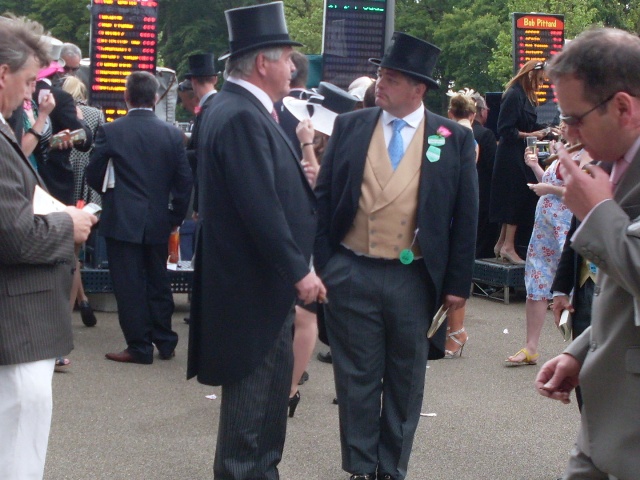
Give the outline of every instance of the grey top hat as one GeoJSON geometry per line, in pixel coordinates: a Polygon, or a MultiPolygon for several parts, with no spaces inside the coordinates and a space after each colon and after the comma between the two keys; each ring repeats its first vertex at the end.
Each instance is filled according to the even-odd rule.
{"type": "Polygon", "coordinates": [[[382,59],[370,58],[370,62],[380,67],[400,71],[420,81],[425,83],[431,88],[438,89],[439,85],[431,76],[441,50],[440,48],[425,41],[404,33],[398,32],[394,32],[391,44],[386,51],[382,59]]]}
{"type": "Polygon", "coordinates": [[[220,57],[221,61],[250,51],[263,48],[285,46],[302,46],[302,44],[291,40],[286,25],[283,2],[279,1],[270,3],[232,9],[225,11],[229,37],[229,51],[220,57]]]}
{"type": "Polygon", "coordinates": [[[196,54],[188,56],[189,70],[185,75],[185,79],[189,79],[193,77],[209,77],[218,75],[215,66],[214,54],[196,54]]]}

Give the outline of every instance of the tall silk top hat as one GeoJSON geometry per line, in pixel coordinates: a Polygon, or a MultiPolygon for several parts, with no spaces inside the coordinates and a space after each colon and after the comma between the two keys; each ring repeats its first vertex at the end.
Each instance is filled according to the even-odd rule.
{"type": "Polygon", "coordinates": [[[394,32],[391,44],[386,51],[382,59],[370,58],[370,62],[380,67],[400,71],[425,83],[432,89],[438,89],[439,85],[431,76],[441,50],[441,49],[427,42],[407,34],[399,32],[394,32]]]}
{"type": "Polygon", "coordinates": [[[214,54],[195,54],[188,57],[189,71],[185,74],[185,78],[189,79],[193,77],[203,77],[218,76],[215,66],[214,54]]]}
{"type": "Polygon", "coordinates": [[[302,44],[291,40],[286,25],[283,2],[279,1],[270,3],[232,9],[225,11],[225,15],[228,28],[229,42],[229,52],[220,57],[221,61],[253,50],[272,47],[297,46],[302,46],[302,44]]]}
{"type": "Polygon", "coordinates": [[[320,82],[318,89],[309,96],[308,100],[302,100],[291,97],[284,97],[283,102],[284,106],[300,121],[307,119],[311,119],[314,129],[320,132],[330,136],[332,132],[334,121],[338,114],[345,113],[353,110],[359,100],[354,96],[334,85],[326,82],[320,82]]]}

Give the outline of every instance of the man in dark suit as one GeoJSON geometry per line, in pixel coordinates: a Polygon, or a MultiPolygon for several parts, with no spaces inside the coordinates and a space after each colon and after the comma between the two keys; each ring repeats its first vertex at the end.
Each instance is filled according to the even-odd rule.
{"type": "Polygon", "coordinates": [[[324,286],[309,266],[316,224],[315,198],[291,144],[273,116],[273,104],[287,94],[293,66],[290,59],[293,43],[287,32],[282,1],[226,11],[230,45],[225,75],[228,79],[203,116],[198,154],[200,223],[196,245],[194,282],[191,312],[188,375],[207,385],[222,385],[222,399],[213,478],[223,480],[276,479],[285,439],[287,409],[293,363],[291,330],[296,293],[303,302],[310,303],[325,295],[324,286]]]}
{"type": "Polygon", "coordinates": [[[316,189],[318,201],[319,223],[314,254],[316,267],[328,289],[330,301],[324,306],[325,320],[332,353],[338,399],[343,469],[351,474],[351,480],[404,480],[422,403],[427,357],[443,357],[444,326],[440,328],[436,342],[425,337],[431,321],[439,305],[452,311],[463,306],[469,294],[473,269],[478,199],[474,141],[471,130],[426,110],[421,100],[428,89],[439,87],[431,77],[440,49],[415,37],[396,32],[383,59],[371,59],[379,67],[375,93],[377,107],[339,115],[325,154],[316,189]]]}
{"type": "Polygon", "coordinates": [[[161,359],[167,360],[173,356],[179,337],[170,327],[174,304],[166,267],[168,239],[171,231],[181,224],[187,211],[192,185],[192,179],[180,130],[156,117],[153,108],[157,100],[158,81],[149,72],[134,72],[127,78],[125,96],[129,111],[126,116],[100,127],[96,136],[95,147],[86,170],[87,183],[97,191],[103,192],[102,212],[99,233],[106,238],[107,254],[118,310],[120,324],[128,347],[120,353],[106,353],[106,358],[116,361],[149,364],[153,362],[153,344],[157,347],[161,359]],[[115,179],[112,185],[105,181],[112,167],[115,179]]]}
{"type": "Polygon", "coordinates": [[[479,93],[473,96],[476,103],[476,116],[472,126],[473,133],[479,147],[479,154],[476,166],[478,175],[479,199],[478,228],[476,246],[476,258],[489,258],[494,255],[493,248],[499,235],[499,225],[489,222],[489,210],[491,183],[497,143],[496,138],[492,131],[484,126],[489,110],[485,100],[479,93]]]}
{"type": "Polygon", "coordinates": [[[218,75],[213,54],[195,54],[188,57],[190,71],[185,74],[185,78],[190,81],[194,93],[198,100],[198,104],[195,108],[195,120],[191,131],[191,135],[187,149],[187,157],[193,174],[194,184],[194,195],[193,206],[194,218],[197,218],[198,206],[197,159],[196,153],[200,134],[200,118],[211,103],[216,93],[216,87],[218,75]]]}
{"type": "Polygon", "coordinates": [[[69,299],[74,263],[74,244],[84,242],[97,218],[73,207],[54,213],[34,215],[34,192],[37,186],[47,189],[23,152],[6,120],[30,93],[30,87],[40,67],[48,63],[46,48],[35,33],[33,24],[0,17],[0,159],[0,273],[0,478],[7,480],[42,479],[52,413],[52,379],[55,357],[66,354],[73,348],[69,299]]]}

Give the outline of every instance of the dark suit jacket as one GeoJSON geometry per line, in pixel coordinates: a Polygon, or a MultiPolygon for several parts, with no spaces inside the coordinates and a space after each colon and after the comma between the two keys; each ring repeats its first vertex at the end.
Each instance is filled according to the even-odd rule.
{"type": "Polygon", "coordinates": [[[575,285],[578,285],[581,265],[583,260],[581,256],[571,248],[571,238],[575,232],[580,223],[574,215],[571,220],[570,228],[567,234],[566,239],[551,289],[554,292],[560,292],[569,296],[575,285]]]}
{"type": "Polygon", "coordinates": [[[205,111],[211,103],[216,94],[215,93],[208,96],[201,108],[200,112],[196,115],[191,133],[191,135],[187,149],[187,156],[190,167],[192,171],[194,182],[194,191],[193,210],[198,213],[198,193],[197,170],[197,156],[196,152],[199,141],[200,127],[200,120],[205,111]]]}
{"type": "MultiPolygon", "coordinates": [[[[66,129],[71,130],[85,129],[86,140],[74,147],[83,152],[89,151],[93,143],[92,131],[86,123],[78,118],[75,103],[72,96],[61,88],[56,86],[49,86],[44,80],[36,83],[36,90],[33,95],[33,99],[37,103],[39,93],[42,88],[50,89],[56,103],[54,110],[49,114],[52,127],[52,135],[66,129]]],[[[39,173],[47,186],[51,194],[67,205],[73,204],[74,192],[74,180],[73,171],[70,161],[71,149],[62,150],[56,149],[49,149],[46,161],[38,165],[39,173]]]]}
{"type": "MultiPolygon", "coordinates": [[[[418,240],[429,278],[430,293],[437,308],[444,294],[452,294],[465,298],[469,296],[474,261],[478,206],[478,189],[475,162],[475,143],[470,129],[425,110],[426,120],[423,148],[423,160],[428,146],[427,137],[435,134],[441,124],[453,133],[445,141],[440,159],[436,162],[422,161],[417,214],[418,240]]],[[[358,207],[366,157],[372,135],[382,110],[376,107],[357,111],[338,116],[325,155],[315,191],[318,199],[318,230],[314,252],[315,263],[319,273],[336,251],[353,223],[358,207]]],[[[430,352],[430,358],[440,358],[443,354],[444,328],[432,341],[439,353],[430,352]]]]}
{"type": "MultiPolygon", "coordinates": [[[[286,108],[281,100],[274,105],[279,117],[279,123],[289,139],[296,153],[298,159],[302,159],[302,151],[299,140],[296,133],[296,129],[300,121],[286,108]]],[[[291,90],[288,96],[299,99],[303,96],[305,90],[296,90],[291,90]]]]}
{"type": "Polygon", "coordinates": [[[197,375],[198,381],[212,385],[229,384],[247,376],[261,363],[281,331],[284,321],[296,298],[295,284],[308,274],[316,224],[315,198],[292,148],[284,133],[256,97],[238,85],[227,81],[203,116],[198,154],[199,198],[201,228],[197,232],[194,281],[190,322],[188,378],[197,375]]]}
{"type": "Polygon", "coordinates": [[[67,354],[73,348],[69,302],[72,273],[75,263],[72,219],[67,213],[52,213],[45,217],[33,215],[33,196],[36,185],[45,186],[23,153],[13,134],[7,126],[0,123],[0,202],[2,206],[0,210],[0,366],[37,361],[67,354]]]}
{"type": "Polygon", "coordinates": [[[118,240],[141,244],[155,244],[166,243],[172,228],[181,224],[187,211],[192,185],[192,176],[186,157],[181,130],[155,116],[151,110],[135,110],[113,122],[100,126],[96,136],[95,146],[86,170],[87,183],[98,192],[102,192],[103,181],[109,159],[113,160],[115,175],[115,187],[103,194],[102,211],[99,227],[100,235],[118,240]]]}

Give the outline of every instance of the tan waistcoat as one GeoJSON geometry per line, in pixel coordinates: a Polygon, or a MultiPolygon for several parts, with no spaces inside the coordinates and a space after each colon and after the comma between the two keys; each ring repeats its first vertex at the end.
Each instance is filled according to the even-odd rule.
{"type": "Polygon", "coordinates": [[[385,143],[382,123],[380,119],[374,131],[366,159],[358,209],[352,226],[342,242],[346,247],[356,252],[370,256],[389,259],[397,259],[403,249],[411,248],[416,258],[421,256],[418,243],[415,237],[420,171],[424,138],[424,119],[420,124],[397,169],[393,171],[385,143]]]}

